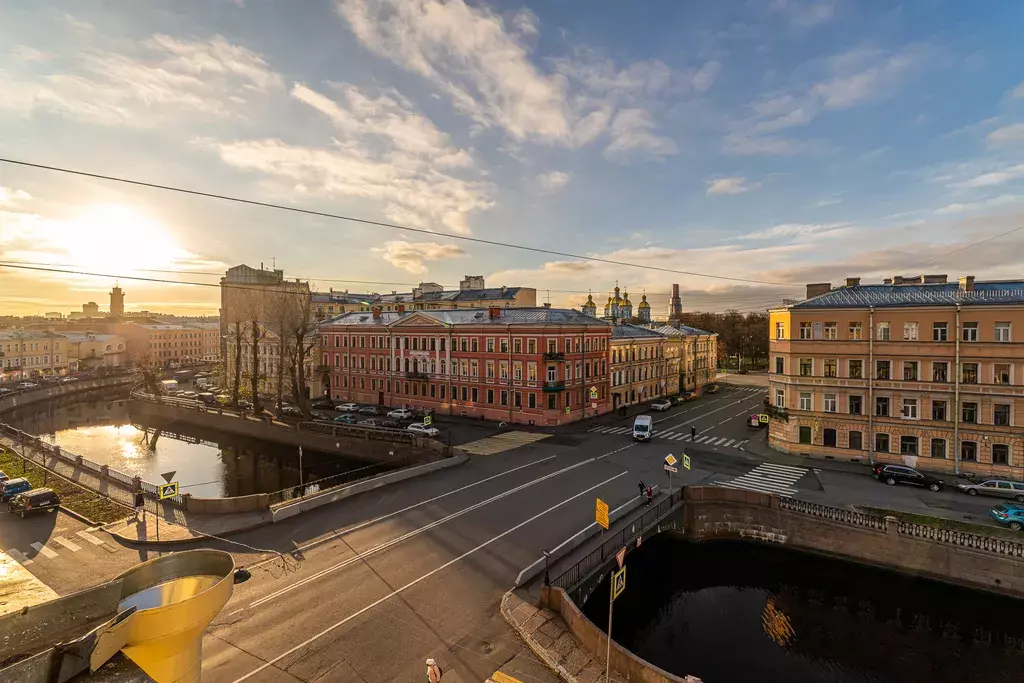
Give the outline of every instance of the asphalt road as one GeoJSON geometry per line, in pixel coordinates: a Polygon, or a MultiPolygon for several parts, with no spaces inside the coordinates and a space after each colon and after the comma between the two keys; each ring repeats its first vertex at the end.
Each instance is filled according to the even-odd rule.
{"type": "MultiPolygon", "coordinates": [[[[747,429],[744,418],[760,408],[764,388],[724,386],[721,392],[655,415],[655,435],[650,443],[634,443],[628,430],[633,420],[611,418],[514,449],[473,458],[466,465],[388,487],[216,544],[235,554],[237,563],[253,568],[253,579],[236,587],[235,595],[208,630],[204,643],[204,680],[231,683],[246,681],[362,681],[384,683],[422,680],[425,658],[434,656],[446,670],[445,683],[482,682],[500,668],[527,683],[547,683],[555,679],[527,653],[499,615],[498,602],[522,569],[593,521],[595,498],[600,497],[614,509],[636,495],[639,480],[665,487],[669,483],[661,465],[666,454],[689,454],[693,468],[673,476],[673,484],[717,483],[791,492],[794,497],[834,505],[862,504],[981,520],[993,500],[967,498],[957,493],[886,487],[860,472],[832,471],[827,463],[773,463],[744,449],[749,439],[763,439],[763,432],[747,429]],[[697,429],[697,442],[690,442],[690,427],[697,429]],[[282,559],[267,550],[288,554],[282,559]]],[[[62,594],[109,577],[143,558],[139,551],[118,547],[109,552],[84,539],[71,518],[21,520],[0,514],[0,541],[6,549],[44,542],[67,564],[50,569],[53,558],[35,556],[28,568],[62,594]],[[79,552],[60,545],[57,537],[73,540],[79,552]]]]}

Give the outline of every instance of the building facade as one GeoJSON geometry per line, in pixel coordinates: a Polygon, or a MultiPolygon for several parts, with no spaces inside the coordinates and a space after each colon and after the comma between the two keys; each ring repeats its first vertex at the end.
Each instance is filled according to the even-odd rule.
{"type": "Polygon", "coordinates": [[[647,401],[678,393],[678,373],[674,378],[670,378],[666,353],[667,337],[647,328],[624,323],[612,325],[610,355],[610,389],[613,409],[647,401]]]}
{"type": "Polygon", "coordinates": [[[981,282],[967,276],[951,284],[943,274],[911,278],[895,277],[879,285],[861,285],[859,278],[849,278],[843,287],[832,288],[828,283],[808,286],[808,299],[770,312],[770,359],[769,396],[773,405],[789,417],[771,422],[770,444],[785,452],[859,460],[901,463],[938,471],[963,471],[1020,478],[1024,473],[1024,345],[1014,338],[1024,333],[1024,281],[981,282]]]}
{"type": "Polygon", "coordinates": [[[60,375],[67,371],[68,363],[66,341],[64,336],[48,330],[16,329],[0,330],[0,365],[2,369],[0,377],[3,381],[30,380],[49,375],[60,375]]]}
{"type": "MultiPolygon", "coordinates": [[[[243,336],[240,356],[242,394],[247,396],[250,391],[252,373],[257,373],[258,392],[269,397],[276,397],[279,383],[283,399],[287,400],[292,396],[289,358],[282,358],[282,353],[288,354],[287,348],[283,348],[277,333],[264,327],[260,332],[255,363],[253,358],[251,337],[247,331],[243,336]]],[[[316,398],[324,395],[326,369],[317,365],[317,360],[320,356],[318,338],[312,338],[306,343],[310,350],[306,353],[303,367],[307,397],[316,398]]],[[[228,339],[227,350],[228,354],[224,362],[226,386],[233,386],[235,371],[235,340],[233,336],[228,339]]]]}
{"type": "Polygon", "coordinates": [[[440,413],[524,424],[558,425],[610,411],[608,354],[611,340],[611,325],[575,311],[549,308],[518,308],[493,306],[485,309],[398,311],[387,312],[378,307],[369,312],[343,314],[320,325],[322,365],[329,368],[331,399],[395,406],[410,406],[440,413]]]}
{"type": "Polygon", "coordinates": [[[143,330],[146,336],[147,352],[151,358],[165,365],[175,364],[193,364],[203,362],[216,362],[220,360],[220,323],[162,324],[131,324],[131,326],[143,330]]]}
{"type": "MultiPolygon", "coordinates": [[[[678,323],[674,324],[652,323],[648,328],[666,337],[665,351],[667,364],[667,371],[670,378],[675,377],[675,393],[686,391],[702,393],[706,386],[714,382],[717,375],[717,334],[678,323]]],[[[673,380],[669,379],[670,389],[673,380]]]]}
{"type": "Polygon", "coordinates": [[[68,360],[68,368],[70,372],[94,370],[101,367],[110,368],[127,366],[130,362],[127,340],[118,335],[89,332],[67,332],[63,334],[66,341],[66,353],[68,360]]]}

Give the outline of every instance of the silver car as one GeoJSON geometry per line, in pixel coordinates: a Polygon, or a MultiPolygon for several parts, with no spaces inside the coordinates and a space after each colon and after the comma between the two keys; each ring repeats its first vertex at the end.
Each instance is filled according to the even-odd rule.
{"type": "Polygon", "coordinates": [[[956,489],[971,496],[983,495],[1014,500],[1020,502],[1024,502],[1024,483],[998,479],[993,479],[978,483],[966,483],[960,482],[956,484],[956,489]]]}

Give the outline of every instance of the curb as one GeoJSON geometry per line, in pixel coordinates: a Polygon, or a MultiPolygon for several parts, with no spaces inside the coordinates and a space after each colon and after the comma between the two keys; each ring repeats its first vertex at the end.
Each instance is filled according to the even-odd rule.
{"type": "MultiPolygon", "coordinates": [[[[156,547],[177,546],[206,541],[210,539],[216,539],[270,525],[273,521],[269,519],[262,519],[256,523],[233,529],[216,534],[209,534],[205,532],[198,532],[200,536],[186,539],[166,540],[143,540],[123,535],[106,527],[124,524],[123,521],[112,522],[101,527],[105,532],[124,544],[137,547],[156,547]]],[[[181,527],[183,525],[168,521],[167,524],[181,527]]],[[[192,531],[191,527],[183,527],[192,531]]]]}
{"type": "Polygon", "coordinates": [[[540,646],[532,636],[524,631],[514,619],[507,605],[509,599],[513,594],[515,590],[510,590],[503,595],[500,605],[501,614],[505,620],[536,657],[567,683],[577,683],[577,679],[573,676],[555,660],[553,661],[547,649],[540,646]]]}
{"type": "Polygon", "coordinates": [[[87,517],[63,505],[59,505],[59,509],[66,514],[84,523],[91,528],[95,528],[103,525],[100,525],[87,517]]]}

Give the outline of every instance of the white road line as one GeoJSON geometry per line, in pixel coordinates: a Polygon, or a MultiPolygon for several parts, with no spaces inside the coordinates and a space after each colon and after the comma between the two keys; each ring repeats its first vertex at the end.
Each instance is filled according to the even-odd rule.
{"type": "Polygon", "coordinates": [[[672,439],[676,441],[683,440],[689,437],[688,436],[688,435],[677,435],[672,439]]]}
{"type": "Polygon", "coordinates": [[[234,683],[240,683],[274,665],[281,660],[304,648],[343,625],[414,586],[519,529],[568,503],[597,489],[620,477],[627,475],[629,471],[623,471],[547,509],[491,538],[472,549],[428,572],[328,627],[299,644],[234,681],[234,683]]]}
{"type": "Polygon", "coordinates": [[[86,540],[94,545],[100,546],[104,545],[104,541],[100,540],[96,538],[85,530],[79,530],[76,535],[86,540]]]}
{"type": "Polygon", "coordinates": [[[745,443],[747,443],[748,439],[744,439],[737,444],[737,448],[741,450],[745,450],[744,447],[745,443]]]}
{"type": "Polygon", "coordinates": [[[698,436],[695,441],[695,443],[701,443],[705,441],[709,437],[705,436],[698,436]]]}
{"type": "Polygon", "coordinates": [[[677,433],[670,431],[666,432],[664,432],[660,435],[664,438],[670,438],[674,437],[677,433]]]}
{"type": "Polygon", "coordinates": [[[807,469],[798,467],[782,465],[771,463],[764,463],[758,466],[758,469],[765,470],[772,470],[802,476],[807,472],[807,469]]]}
{"type": "Polygon", "coordinates": [[[81,550],[81,547],[69,540],[61,536],[56,536],[52,540],[73,552],[77,552],[81,550]]]}
{"type": "Polygon", "coordinates": [[[8,555],[23,565],[28,565],[33,564],[34,561],[28,558],[22,553],[16,549],[13,548],[6,551],[8,555]]]}
{"type": "Polygon", "coordinates": [[[727,447],[732,447],[734,444],[736,440],[732,439],[731,439],[725,443],[724,446],[727,447]]]}
{"type": "Polygon", "coordinates": [[[43,543],[35,542],[30,544],[37,552],[48,558],[54,558],[58,556],[58,554],[44,545],[43,543]]]}
{"type": "Polygon", "coordinates": [[[726,440],[724,437],[723,438],[719,438],[714,444],[716,446],[722,445],[726,440]]]}
{"type": "MultiPolygon", "coordinates": [[[[740,399],[738,400],[711,411],[704,412],[691,420],[677,424],[667,428],[670,430],[675,430],[689,425],[697,420],[725,409],[731,406],[733,406],[750,400],[748,399],[740,399]]],[[[682,415],[675,415],[677,416],[668,417],[653,421],[656,424],[671,419],[674,417],[679,417],[682,415]]],[[[689,411],[684,415],[688,415],[696,411],[689,411]]]]}

